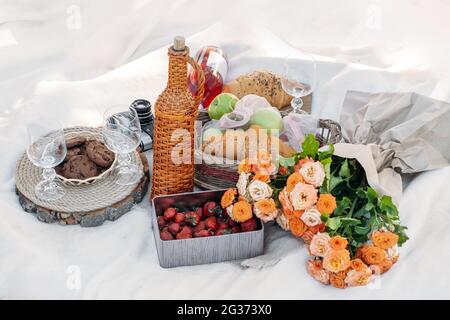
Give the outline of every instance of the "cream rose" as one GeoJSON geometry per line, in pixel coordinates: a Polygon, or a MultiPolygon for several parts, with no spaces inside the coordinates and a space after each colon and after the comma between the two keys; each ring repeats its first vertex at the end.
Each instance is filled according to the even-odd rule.
{"type": "Polygon", "coordinates": [[[238,181],[236,185],[238,192],[239,195],[245,197],[248,195],[247,192],[248,181],[249,179],[250,173],[241,172],[239,176],[239,177],[238,181]]]}
{"type": "Polygon", "coordinates": [[[314,205],[315,205],[318,199],[317,191],[312,185],[306,184],[300,182],[295,185],[294,189],[290,192],[289,197],[293,206],[295,210],[304,210],[308,209],[314,205]]]}
{"type": "Polygon", "coordinates": [[[270,198],[272,196],[272,192],[273,192],[270,186],[266,183],[262,181],[258,180],[253,180],[249,185],[248,190],[250,197],[254,200],[252,201],[257,201],[270,198]]]}
{"type": "Polygon", "coordinates": [[[314,264],[314,261],[309,260],[307,263],[307,272],[316,280],[326,285],[329,284],[329,272],[319,267],[314,264]]]}
{"type": "Polygon", "coordinates": [[[326,233],[322,233],[318,232],[312,239],[309,248],[310,253],[315,256],[323,257],[331,250],[330,241],[330,236],[326,233]]]}
{"type": "Polygon", "coordinates": [[[314,207],[312,207],[304,212],[301,217],[300,219],[309,227],[313,227],[321,223],[322,221],[320,212],[314,207]]]}
{"type": "Polygon", "coordinates": [[[277,223],[283,230],[288,231],[290,230],[289,223],[289,221],[284,214],[279,214],[276,220],[277,223]]]}
{"type": "Polygon", "coordinates": [[[230,219],[234,220],[233,215],[233,205],[231,205],[227,207],[226,210],[227,213],[230,219]]]}
{"type": "Polygon", "coordinates": [[[300,173],[306,182],[313,185],[313,186],[317,187],[321,186],[324,180],[325,176],[325,172],[323,166],[320,162],[316,161],[317,162],[308,162],[303,165],[300,170],[300,173]]]}
{"type": "Polygon", "coordinates": [[[371,281],[372,275],[372,271],[368,268],[366,268],[366,269],[362,271],[350,270],[347,274],[345,279],[345,283],[349,286],[361,286],[366,285],[371,281]]]}
{"type": "Polygon", "coordinates": [[[387,255],[389,260],[395,260],[399,255],[398,245],[397,244],[392,247],[388,249],[387,250],[387,255]]]}

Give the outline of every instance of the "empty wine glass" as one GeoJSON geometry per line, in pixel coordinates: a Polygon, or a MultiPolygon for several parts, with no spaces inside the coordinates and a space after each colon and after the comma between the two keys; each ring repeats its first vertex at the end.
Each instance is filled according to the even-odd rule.
{"type": "Polygon", "coordinates": [[[316,64],[315,60],[311,55],[304,53],[296,53],[287,56],[284,61],[284,68],[282,82],[283,89],[290,95],[294,97],[291,102],[291,105],[294,113],[306,113],[305,111],[301,110],[303,103],[302,97],[309,95],[314,89],[316,82],[316,64]]]}
{"type": "Polygon", "coordinates": [[[132,163],[132,154],[139,145],[141,137],[141,129],[137,111],[125,105],[119,105],[107,109],[104,114],[104,125],[102,131],[102,133],[106,146],[118,156],[118,163],[112,172],[118,176],[116,183],[120,185],[128,185],[136,183],[140,178],[138,165],[132,163]]]}
{"type": "Polygon", "coordinates": [[[35,192],[37,197],[42,200],[47,201],[57,200],[64,196],[65,192],[61,183],[54,180],[56,173],[54,168],[61,163],[65,159],[67,151],[63,128],[58,122],[53,119],[41,120],[37,123],[30,124],[27,128],[29,143],[27,150],[27,154],[30,161],[35,165],[44,169],[42,174],[44,179],[35,186],[35,192]]]}

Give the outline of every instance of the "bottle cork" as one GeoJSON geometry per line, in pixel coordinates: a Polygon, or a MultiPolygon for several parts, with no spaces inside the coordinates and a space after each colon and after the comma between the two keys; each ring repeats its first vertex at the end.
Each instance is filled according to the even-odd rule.
{"type": "Polygon", "coordinates": [[[185,38],[181,36],[176,36],[174,39],[173,45],[173,49],[177,51],[183,51],[185,48],[185,38]]]}

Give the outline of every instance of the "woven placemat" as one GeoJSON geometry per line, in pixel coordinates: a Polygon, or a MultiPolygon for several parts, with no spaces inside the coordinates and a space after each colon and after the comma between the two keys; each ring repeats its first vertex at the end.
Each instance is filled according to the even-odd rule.
{"type": "MultiPolygon", "coordinates": [[[[42,180],[42,169],[37,167],[30,162],[25,151],[17,163],[15,176],[17,189],[20,194],[38,206],[57,212],[71,213],[90,212],[111,206],[130,195],[140,183],[139,181],[132,185],[126,186],[120,186],[116,184],[117,176],[113,174],[108,175],[92,184],[79,186],[67,185],[64,186],[66,193],[64,197],[58,200],[52,201],[44,201],[36,197],[34,190],[36,184],[42,180]]],[[[101,133],[101,128],[81,127],[66,128],[65,133],[83,132],[90,131],[94,133],[101,133]]],[[[133,161],[140,169],[140,181],[144,174],[142,159],[137,151],[133,154],[133,161]]]]}

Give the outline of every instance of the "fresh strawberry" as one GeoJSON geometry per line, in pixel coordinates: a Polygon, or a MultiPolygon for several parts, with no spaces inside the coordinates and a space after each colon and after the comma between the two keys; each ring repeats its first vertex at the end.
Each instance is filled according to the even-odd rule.
{"type": "Polygon", "coordinates": [[[221,229],[215,232],[216,237],[217,236],[228,234],[231,234],[232,233],[231,229],[221,229]]]}
{"type": "Polygon", "coordinates": [[[240,227],[237,225],[233,226],[231,229],[232,233],[240,233],[241,231],[240,227]]]}
{"type": "Polygon", "coordinates": [[[206,228],[214,231],[217,230],[218,226],[217,218],[214,216],[208,217],[205,221],[206,228]]]}
{"type": "Polygon", "coordinates": [[[194,208],[194,212],[195,212],[200,215],[201,218],[203,218],[203,211],[202,207],[196,207],[194,208]]]}
{"type": "Polygon", "coordinates": [[[158,227],[159,225],[160,229],[164,227],[165,225],[166,227],[166,222],[163,216],[158,216],[157,219],[158,227]]]}
{"type": "Polygon", "coordinates": [[[201,221],[197,224],[198,225],[194,227],[194,233],[196,233],[203,230],[206,230],[206,226],[205,221],[201,221]]]}
{"type": "Polygon", "coordinates": [[[184,219],[186,218],[184,213],[178,212],[177,212],[174,219],[176,223],[180,223],[186,220],[184,219]]]}
{"type": "Polygon", "coordinates": [[[246,221],[241,223],[241,232],[244,232],[253,231],[257,229],[257,221],[254,216],[252,218],[246,221]]]}
{"type": "Polygon", "coordinates": [[[230,227],[238,226],[238,222],[235,221],[231,219],[228,219],[227,221],[230,227]]]}
{"type": "Polygon", "coordinates": [[[161,240],[167,241],[168,240],[174,240],[174,238],[172,234],[166,229],[165,229],[161,231],[160,236],[161,240]]]}
{"type": "Polygon", "coordinates": [[[196,226],[201,220],[201,216],[197,213],[193,211],[191,211],[186,213],[186,218],[185,220],[188,225],[192,226],[196,226]]]}
{"type": "Polygon", "coordinates": [[[192,235],[187,233],[179,233],[176,235],[176,239],[185,239],[192,238],[192,235]]]}
{"type": "Polygon", "coordinates": [[[176,235],[180,230],[181,229],[180,224],[179,224],[175,222],[174,222],[170,224],[169,223],[168,230],[172,235],[176,235]]]}
{"type": "Polygon", "coordinates": [[[207,237],[212,235],[212,232],[208,230],[202,230],[194,233],[194,237],[207,237]]]}
{"type": "Polygon", "coordinates": [[[222,220],[220,221],[219,221],[217,229],[218,230],[228,229],[229,228],[229,224],[226,221],[222,220]]]}
{"type": "Polygon", "coordinates": [[[188,226],[184,226],[181,230],[176,236],[177,239],[181,239],[192,238],[192,229],[188,226]]]}
{"type": "Polygon", "coordinates": [[[214,215],[215,213],[215,208],[217,207],[217,203],[213,201],[209,201],[205,203],[203,207],[203,214],[205,217],[209,217],[214,215]]]}
{"type": "Polygon", "coordinates": [[[175,208],[168,207],[170,208],[165,209],[164,214],[164,219],[167,221],[173,221],[177,212],[175,208]]]}

